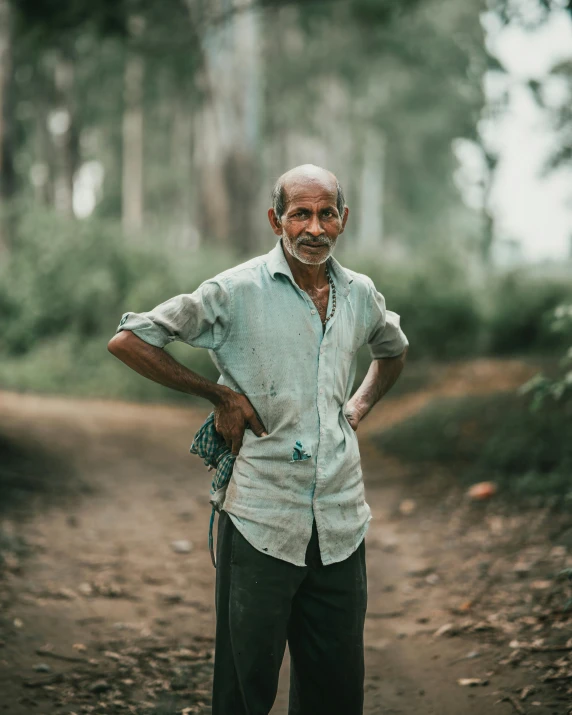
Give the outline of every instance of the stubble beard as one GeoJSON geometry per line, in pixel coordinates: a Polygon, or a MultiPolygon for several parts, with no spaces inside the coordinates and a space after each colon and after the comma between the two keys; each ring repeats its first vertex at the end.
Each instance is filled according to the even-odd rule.
{"type": "Polygon", "coordinates": [[[289,238],[284,229],[282,230],[282,242],[284,247],[294,258],[303,263],[309,265],[319,265],[326,262],[333,252],[338,238],[332,239],[325,236],[318,241],[329,249],[321,255],[312,256],[304,255],[300,250],[300,245],[305,241],[314,241],[313,236],[304,235],[300,236],[293,240],[289,238]]]}

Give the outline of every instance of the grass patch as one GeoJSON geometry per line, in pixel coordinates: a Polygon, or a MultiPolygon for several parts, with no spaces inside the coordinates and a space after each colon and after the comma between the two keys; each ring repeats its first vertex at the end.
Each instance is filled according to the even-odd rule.
{"type": "Polygon", "coordinates": [[[451,468],[464,485],[485,480],[494,480],[505,494],[520,497],[553,497],[572,498],[572,406],[551,404],[539,412],[531,413],[527,400],[512,394],[497,394],[488,396],[453,398],[435,400],[413,417],[396,425],[379,435],[376,442],[385,451],[419,467],[428,463],[437,463],[451,468]]]}

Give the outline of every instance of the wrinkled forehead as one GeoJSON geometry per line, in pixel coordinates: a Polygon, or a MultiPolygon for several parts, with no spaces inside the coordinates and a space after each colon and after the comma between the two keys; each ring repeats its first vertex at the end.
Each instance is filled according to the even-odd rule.
{"type": "Polygon", "coordinates": [[[288,177],[284,182],[283,186],[286,205],[294,203],[316,203],[336,205],[337,201],[337,185],[335,177],[326,175],[322,176],[310,176],[299,175],[288,177]]]}

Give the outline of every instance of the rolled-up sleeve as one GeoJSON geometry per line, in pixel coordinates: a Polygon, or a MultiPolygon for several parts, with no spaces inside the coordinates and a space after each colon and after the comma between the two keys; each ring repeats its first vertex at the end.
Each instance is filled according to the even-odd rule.
{"type": "Polygon", "coordinates": [[[116,331],[129,330],[149,344],[162,348],[167,344],[174,341],[181,341],[192,346],[215,350],[221,346],[228,335],[232,318],[232,296],[230,286],[225,278],[206,280],[193,293],[178,295],[162,303],[149,312],[138,313],[128,312],[123,315],[116,331]]]}
{"type": "Polygon", "coordinates": [[[400,316],[396,313],[386,309],[384,298],[371,281],[369,302],[370,310],[368,344],[372,359],[395,357],[401,354],[409,344],[408,340],[400,326],[400,316]]]}

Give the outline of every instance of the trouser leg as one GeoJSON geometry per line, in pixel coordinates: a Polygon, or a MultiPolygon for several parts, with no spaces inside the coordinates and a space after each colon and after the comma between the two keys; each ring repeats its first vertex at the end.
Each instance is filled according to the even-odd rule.
{"type": "Polygon", "coordinates": [[[216,606],[217,621],[216,630],[212,715],[268,715],[276,697],[279,673],[285,650],[287,627],[292,599],[304,575],[306,569],[269,556],[253,548],[234,526],[228,514],[222,512],[219,517],[217,553],[216,606]]]}
{"type": "Polygon", "coordinates": [[[288,626],[288,640],[291,658],[291,674],[289,715],[363,715],[364,655],[363,634],[367,601],[367,583],[364,541],[348,559],[332,565],[309,568],[305,578],[293,600],[291,617],[288,626]]]}

